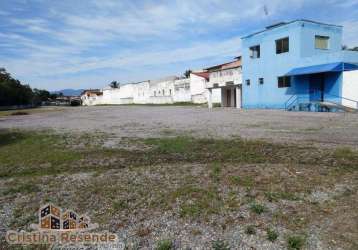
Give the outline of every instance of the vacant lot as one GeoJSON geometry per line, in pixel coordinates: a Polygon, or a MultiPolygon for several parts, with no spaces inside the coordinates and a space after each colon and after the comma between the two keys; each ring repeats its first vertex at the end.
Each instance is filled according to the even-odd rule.
{"type": "Polygon", "coordinates": [[[358,154],[357,150],[358,140],[358,116],[353,114],[305,113],[288,113],[280,111],[240,111],[233,109],[216,109],[212,111],[199,107],[164,107],[124,106],[57,109],[23,115],[5,115],[0,118],[0,245],[9,249],[2,236],[9,229],[30,230],[29,225],[37,222],[37,209],[47,201],[86,214],[104,230],[114,231],[129,249],[225,249],[357,249],[358,235],[358,154]]]}
{"type": "Polygon", "coordinates": [[[266,110],[244,110],[240,111],[235,109],[215,109],[211,111],[203,107],[192,107],[118,106],[102,107],[90,107],[58,108],[58,112],[52,109],[41,112],[35,112],[30,116],[15,116],[1,117],[0,111],[0,128],[41,129],[53,129],[57,131],[76,132],[88,132],[99,131],[112,134],[114,138],[131,137],[155,137],[179,135],[185,134],[195,136],[220,138],[230,138],[234,136],[250,139],[263,139],[278,142],[306,142],[310,145],[315,144],[327,146],[358,146],[358,114],[338,113],[318,113],[290,112],[266,110]]]}

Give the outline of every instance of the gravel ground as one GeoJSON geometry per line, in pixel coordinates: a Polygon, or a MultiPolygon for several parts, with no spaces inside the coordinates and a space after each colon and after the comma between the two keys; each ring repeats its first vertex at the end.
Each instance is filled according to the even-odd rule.
{"type": "Polygon", "coordinates": [[[216,108],[211,111],[204,107],[146,106],[99,106],[95,107],[71,107],[54,112],[44,112],[22,116],[12,116],[0,117],[0,128],[51,129],[61,132],[91,132],[95,131],[111,133],[113,138],[130,137],[147,137],[170,136],[180,134],[196,136],[225,137],[239,136],[250,139],[263,139],[278,142],[307,142],[311,144],[335,147],[336,146],[347,146],[358,147],[358,115],[350,113],[325,113],[289,112],[277,110],[244,110],[216,108]]]}
{"type": "MultiPolygon", "coordinates": [[[[345,172],[332,169],[330,161],[322,161],[321,154],[332,149],[318,148],[317,160],[310,149],[298,151],[294,145],[294,155],[301,151],[299,157],[312,160],[312,164],[261,163],[224,163],[217,174],[213,166],[194,162],[123,168],[114,166],[124,159],[115,154],[99,159],[89,157],[78,161],[79,165],[99,165],[95,172],[85,170],[79,173],[63,172],[62,174],[0,178],[0,249],[2,249],[3,235],[9,228],[27,228],[30,221],[35,223],[38,205],[49,200],[62,207],[89,213],[91,219],[101,225],[102,229],[117,233],[121,243],[125,242],[129,249],[152,249],[159,241],[170,239],[177,249],[212,249],[212,241],[223,240],[235,249],[287,249],[288,235],[307,235],[303,249],[353,249],[357,238],[356,215],[353,208],[357,206],[357,171],[345,172]],[[189,217],[180,215],[183,208],[189,205],[204,206],[202,215],[189,217]],[[251,209],[252,200],[268,208],[261,214],[255,214],[251,209]],[[270,227],[277,231],[279,237],[273,242],[268,241],[266,229],[270,227]],[[283,190],[286,197],[268,200],[267,193],[280,194],[279,190],[283,190]],[[215,201],[221,201],[218,212],[205,214],[215,205],[215,201]],[[256,235],[248,235],[246,231],[248,224],[255,227],[256,235]],[[213,197],[213,204],[206,205],[204,197],[213,197]],[[187,188],[189,184],[198,189],[193,191],[187,188]]],[[[202,107],[147,106],[103,106],[99,107],[71,107],[33,113],[29,115],[0,117],[0,129],[12,128],[36,130],[52,129],[57,132],[66,134],[58,143],[64,143],[66,150],[80,151],[90,147],[102,150],[100,146],[109,147],[119,147],[129,150],[148,150],[145,146],[126,139],[185,135],[197,137],[229,138],[238,136],[249,139],[262,139],[275,142],[305,144],[329,147],[349,147],[358,148],[358,114],[289,112],[274,110],[209,109],[202,107]]],[[[346,162],[356,161],[355,154],[344,149],[340,153],[347,158],[346,162]]],[[[23,145],[13,138],[13,144],[23,145]]],[[[28,165],[34,168],[29,160],[28,165]]],[[[39,165],[45,169],[47,165],[39,165]]],[[[121,244],[117,249],[123,249],[121,244]]]]}

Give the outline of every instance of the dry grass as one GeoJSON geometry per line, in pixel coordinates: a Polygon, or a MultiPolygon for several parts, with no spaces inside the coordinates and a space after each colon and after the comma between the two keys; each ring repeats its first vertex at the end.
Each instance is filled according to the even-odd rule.
{"type": "Polygon", "coordinates": [[[10,110],[0,111],[0,117],[2,117],[14,115],[26,115],[42,113],[62,111],[66,109],[65,108],[57,107],[41,107],[37,108],[22,109],[14,110],[10,110]]]}
{"type": "MultiPolygon", "coordinates": [[[[300,240],[294,235],[306,235],[313,228],[319,228],[315,232],[326,247],[342,246],[346,248],[356,248],[358,229],[354,221],[358,198],[357,187],[358,174],[357,170],[358,156],[357,152],[345,149],[327,150],[303,146],[274,144],[260,141],[201,139],[183,137],[131,140],[125,143],[147,146],[145,150],[108,149],[101,147],[106,135],[102,134],[92,136],[55,135],[48,132],[34,133],[19,131],[1,131],[0,136],[0,173],[1,209],[8,212],[7,219],[0,217],[1,222],[9,229],[26,229],[30,223],[36,223],[36,210],[42,204],[50,201],[62,207],[88,213],[93,221],[99,223],[101,228],[119,233],[124,232],[132,233],[140,244],[144,238],[150,246],[160,245],[154,235],[160,235],[162,228],[167,222],[162,221],[166,214],[176,225],[177,235],[185,230],[185,223],[199,225],[201,230],[191,228],[190,232],[208,232],[213,230],[226,237],[238,225],[242,225],[244,234],[246,226],[253,225],[258,235],[264,235],[259,242],[275,242],[270,244],[294,248],[310,243],[308,239],[300,240]],[[273,231],[267,228],[280,228],[280,232],[273,231]]],[[[212,242],[201,242],[202,233],[192,233],[193,238],[210,247],[212,242]]]]}

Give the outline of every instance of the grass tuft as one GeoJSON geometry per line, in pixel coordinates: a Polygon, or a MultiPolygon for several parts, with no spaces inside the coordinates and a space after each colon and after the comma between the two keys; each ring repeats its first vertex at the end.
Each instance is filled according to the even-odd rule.
{"type": "Polygon", "coordinates": [[[162,240],[158,242],[155,248],[155,250],[169,250],[174,249],[173,242],[171,240],[167,239],[166,240],[162,240]]]}
{"type": "Polygon", "coordinates": [[[254,225],[250,225],[246,227],[245,232],[246,234],[251,235],[255,235],[256,233],[256,229],[254,225]]]}
{"type": "Polygon", "coordinates": [[[229,244],[222,240],[216,240],[212,242],[212,246],[213,250],[230,250],[229,244]]]}
{"type": "Polygon", "coordinates": [[[255,213],[257,214],[261,214],[265,212],[267,210],[265,206],[261,204],[256,203],[252,203],[250,206],[250,210],[255,213]]]}
{"type": "Polygon", "coordinates": [[[288,200],[295,201],[300,199],[293,193],[285,192],[265,192],[265,196],[268,200],[270,202],[276,202],[280,200],[288,200]]]}
{"type": "Polygon", "coordinates": [[[305,244],[306,240],[304,236],[298,235],[292,235],[287,238],[288,249],[293,250],[298,250],[302,249],[305,244]]]}
{"type": "Polygon", "coordinates": [[[269,228],[268,227],[266,231],[267,235],[267,239],[272,242],[273,242],[277,239],[279,235],[278,236],[278,232],[273,229],[269,228]]]}

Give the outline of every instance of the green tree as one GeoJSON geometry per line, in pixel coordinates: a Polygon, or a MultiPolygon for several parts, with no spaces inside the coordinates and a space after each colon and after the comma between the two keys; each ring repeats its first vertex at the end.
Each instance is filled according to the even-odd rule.
{"type": "Polygon", "coordinates": [[[120,83],[116,81],[113,81],[108,85],[112,88],[119,88],[120,83]]]}
{"type": "Polygon", "coordinates": [[[187,78],[189,78],[191,73],[192,73],[192,70],[188,69],[190,70],[186,70],[184,73],[184,76],[187,78]]]}
{"type": "Polygon", "coordinates": [[[43,90],[35,88],[33,89],[34,97],[34,103],[39,104],[41,104],[41,102],[44,102],[49,100],[51,96],[50,92],[46,90],[43,90]]]}
{"type": "Polygon", "coordinates": [[[12,77],[4,68],[0,68],[0,105],[3,106],[16,105],[20,105],[33,104],[34,94],[32,90],[29,85],[22,85],[20,81],[16,79],[12,78],[12,77]]]}

